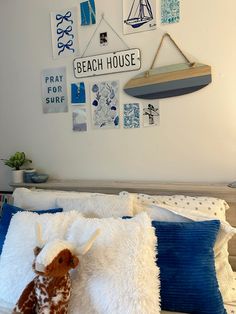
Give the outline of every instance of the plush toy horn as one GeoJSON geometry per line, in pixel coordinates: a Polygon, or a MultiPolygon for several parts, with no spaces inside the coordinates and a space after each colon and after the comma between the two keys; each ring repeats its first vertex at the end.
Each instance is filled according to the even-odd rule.
{"type": "Polygon", "coordinates": [[[36,222],[35,230],[36,232],[36,239],[37,247],[42,248],[44,246],[45,242],[44,240],[43,242],[42,235],[42,227],[40,223],[36,222]]]}
{"type": "Polygon", "coordinates": [[[92,246],[94,242],[100,233],[102,231],[99,229],[97,229],[92,235],[86,243],[77,248],[76,253],[79,255],[83,255],[87,253],[92,246]]]}

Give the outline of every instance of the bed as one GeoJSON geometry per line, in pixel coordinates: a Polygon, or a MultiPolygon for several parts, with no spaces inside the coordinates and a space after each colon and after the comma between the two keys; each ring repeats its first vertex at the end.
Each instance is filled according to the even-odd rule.
{"type": "MultiPolygon", "coordinates": [[[[211,197],[224,200],[228,203],[230,207],[226,212],[227,220],[232,226],[236,227],[236,193],[234,189],[228,187],[224,184],[209,184],[177,183],[165,183],[155,182],[133,181],[84,181],[86,180],[78,181],[77,180],[71,181],[60,181],[51,181],[44,184],[28,184],[14,185],[13,188],[23,187],[26,188],[33,188],[53,191],[53,190],[82,192],[89,193],[96,193],[115,194],[122,193],[122,191],[126,191],[129,193],[141,193],[141,195],[151,195],[149,196],[158,195],[165,196],[180,195],[194,197],[211,197]]],[[[236,235],[229,242],[229,261],[234,271],[236,271],[236,235]]],[[[228,314],[236,313],[236,302],[228,302],[224,304],[228,314]]],[[[2,306],[0,309],[0,314],[9,313],[9,306],[2,301],[0,304],[2,306]]],[[[161,314],[180,313],[180,312],[161,311],[161,314]]],[[[234,279],[236,282],[236,273],[234,273],[235,278],[234,279]]]]}

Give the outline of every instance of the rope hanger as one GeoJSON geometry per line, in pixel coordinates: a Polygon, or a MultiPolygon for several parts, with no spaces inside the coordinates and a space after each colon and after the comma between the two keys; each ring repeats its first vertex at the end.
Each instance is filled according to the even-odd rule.
{"type": "Polygon", "coordinates": [[[115,33],[120,40],[127,48],[127,49],[131,49],[130,48],[126,43],[116,31],[105,18],[103,13],[101,16],[101,17],[100,21],[91,37],[88,43],[85,48],[84,52],[82,53],[81,57],[85,57],[84,56],[87,50],[91,44],[92,41],[102,21],[104,21],[113,32],[114,33],[115,33]]]}
{"type": "Polygon", "coordinates": [[[195,64],[195,62],[191,62],[180,48],[176,43],[172,37],[171,37],[169,33],[165,33],[162,37],[161,41],[159,45],[156,53],[150,68],[148,72],[147,71],[147,75],[148,73],[152,68],[153,70],[154,65],[159,54],[161,47],[162,49],[163,42],[166,36],[167,37],[170,39],[170,40],[174,45],[177,49],[187,62],[189,66],[189,67],[193,67],[195,64]]]}

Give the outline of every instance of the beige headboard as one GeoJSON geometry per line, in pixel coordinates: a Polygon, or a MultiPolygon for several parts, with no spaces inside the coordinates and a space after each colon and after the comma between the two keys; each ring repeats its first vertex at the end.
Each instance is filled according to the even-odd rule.
{"type": "MultiPolygon", "coordinates": [[[[150,181],[115,181],[93,180],[73,180],[69,181],[59,180],[51,181],[41,184],[15,184],[10,186],[15,187],[23,186],[29,188],[34,187],[55,190],[63,190],[82,191],[104,193],[114,194],[124,190],[135,193],[144,193],[154,195],[168,195],[179,194],[193,196],[210,196],[223,199],[229,204],[230,208],[227,212],[227,219],[232,226],[236,227],[236,189],[231,188],[223,183],[219,184],[181,183],[165,183],[150,181]]],[[[229,248],[230,255],[229,260],[234,270],[236,271],[236,236],[230,241],[229,248]]]]}

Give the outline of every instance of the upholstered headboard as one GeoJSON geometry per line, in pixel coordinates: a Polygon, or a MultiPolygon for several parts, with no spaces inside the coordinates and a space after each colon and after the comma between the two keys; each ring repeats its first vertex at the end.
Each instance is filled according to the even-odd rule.
{"type": "MultiPolygon", "coordinates": [[[[177,194],[193,196],[210,196],[223,199],[229,204],[230,208],[227,212],[227,219],[232,226],[236,227],[236,189],[230,188],[225,183],[220,184],[180,183],[164,183],[152,181],[115,181],[93,180],[73,180],[69,181],[59,180],[51,181],[41,184],[15,184],[11,186],[16,187],[22,186],[30,188],[34,187],[39,188],[55,190],[64,190],[93,192],[114,194],[125,190],[126,191],[134,193],[144,193],[152,195],[170,195],[177,194]]],[[[229,246],[230,258],[229,256],[230,262],[234,270],[236,270],[236,236],[230,242],[229,246]]]]}

